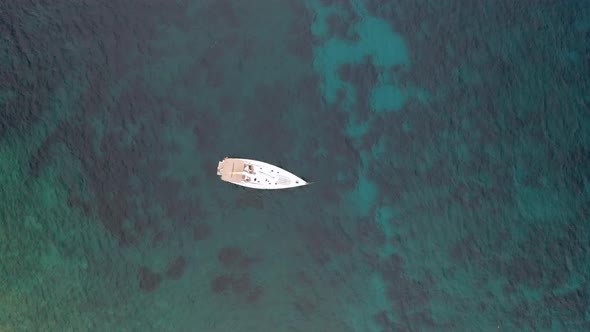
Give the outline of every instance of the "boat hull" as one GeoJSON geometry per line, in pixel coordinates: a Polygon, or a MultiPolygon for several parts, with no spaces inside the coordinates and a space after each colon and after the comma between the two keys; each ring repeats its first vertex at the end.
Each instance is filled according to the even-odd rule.
{"type": "Polygon", "coordinates": [[[229,182],[237,185],[254,189],[272,190],[293,188],[307,185],[309,183],[292,173],[286,170],[274,165],[260,161],[250,159],[238,158],[226,158],[219,163],[217,173],[223,181],[229,182]]]}

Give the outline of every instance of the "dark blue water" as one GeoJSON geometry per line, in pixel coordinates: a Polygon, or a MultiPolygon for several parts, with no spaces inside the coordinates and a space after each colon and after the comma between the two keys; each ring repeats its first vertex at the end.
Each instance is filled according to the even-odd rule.
{"type": "Polygon", "coordinates": [[[587,1],[365,1],[293,0],[61,1],[11,1],[0,4],[0,313],[0,331],[336,331],[590,331],[590,129],[589,94],[590,6],[587,1]],[[315,184],[293,190],[256,191],[221,182],[215,174],[216,163],[227,156],[262,160],[285,168],[315,184]]]}

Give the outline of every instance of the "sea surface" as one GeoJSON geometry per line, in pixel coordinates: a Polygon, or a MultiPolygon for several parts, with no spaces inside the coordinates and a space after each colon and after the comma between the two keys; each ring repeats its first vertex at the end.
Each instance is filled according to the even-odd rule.
{"type": "Polygon", "coordinates": [[[0,4],[0,332],[16,331],[359,332],[413,331],[590,331],[590,2],[586,0],[249,0],[4,0],[0,4]],[[252,190],[220,181],[216,164],[226,156],[261,160],[285,168],[314,184],[290,190],[274,191],[252,190]]]}

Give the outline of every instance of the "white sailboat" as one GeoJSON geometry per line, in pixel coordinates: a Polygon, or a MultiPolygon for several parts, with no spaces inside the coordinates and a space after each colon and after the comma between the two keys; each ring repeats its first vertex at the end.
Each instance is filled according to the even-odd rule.
{"type": "Polygon", "coordinates": [[[221,180],[245,187],[257,189],[284,189],[302,186],[310,184],[299,177],[281,168],[264,162],[254,160],[239,158],[229,158],[227,157],[218,163],[217,173],[221,178],[221,180]]]}

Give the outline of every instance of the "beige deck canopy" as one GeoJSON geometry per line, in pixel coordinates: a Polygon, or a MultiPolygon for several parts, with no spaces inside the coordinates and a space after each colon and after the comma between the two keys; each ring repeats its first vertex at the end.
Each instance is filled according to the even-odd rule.
{"type": "Polygon", "coordinates": [[[233,182],[239,182],[243,181],[245,177],[242,173],[245,171],[246,163],[239,159],[227,158],[220,162],[219,162],[217,170],[217,175],[221,175],[221,179],[224,181],[233,182]]]}

